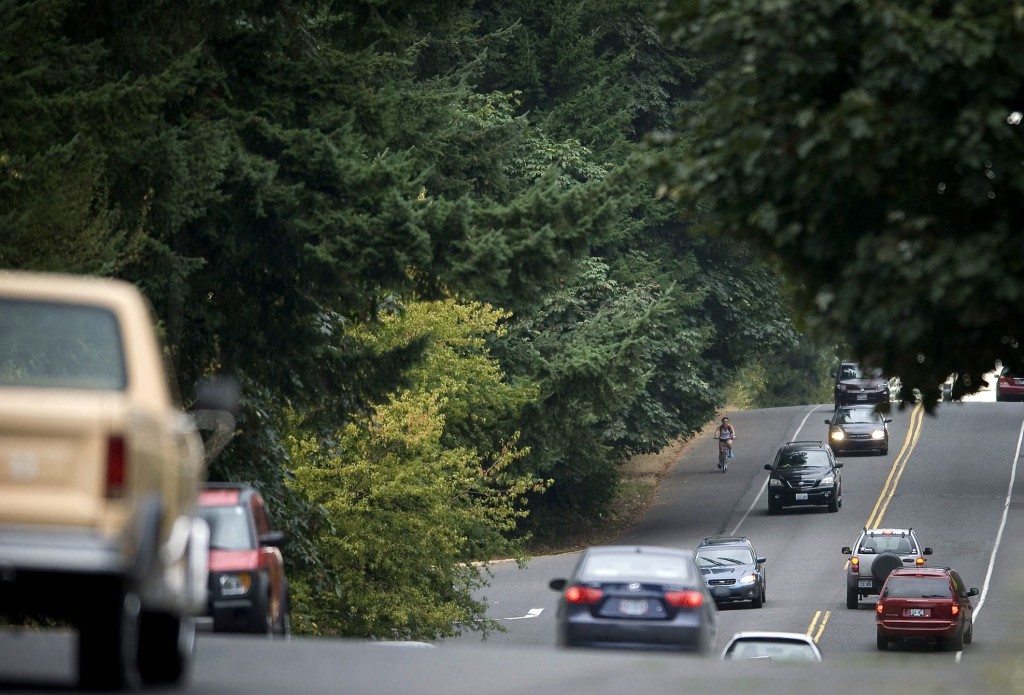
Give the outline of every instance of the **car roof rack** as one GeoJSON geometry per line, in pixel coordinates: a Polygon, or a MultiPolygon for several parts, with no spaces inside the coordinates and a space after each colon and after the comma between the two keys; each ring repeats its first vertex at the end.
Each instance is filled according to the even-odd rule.
{"type": "Polygon", "coordinates": [[[824,444],[822,440],[794,440],[786,443],[786,446],[793,445],[806,445],[810,444],[817,445],[822,445],[824,444]]]}
{"type": "Polygon", "coordinates": [[[705,537],[701,543],[702,545],[707,544],[715,544],[736,543],[740,542],[749,543],[749,538],[742,536],[712,535],[714,536],[705,537]]]}

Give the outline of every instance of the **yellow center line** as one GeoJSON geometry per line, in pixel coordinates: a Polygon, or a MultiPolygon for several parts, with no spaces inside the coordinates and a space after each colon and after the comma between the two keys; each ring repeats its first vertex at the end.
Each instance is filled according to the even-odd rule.
{"type": "Polygon", "coordinates": [[[901,464],[905,465],[906,460],[912,451],[917,439],[916,435],[919,431],[919,426],[923,419],[923,405],[919,402],[912,411],[908,430],[902,447],[895,459],[877,500],[865,524],[867,528],[876,528],[881,518],[880,510],[887,499],[891,497],[895,490],[895,484],[898,480],[898,473],[901,469],[901,464]]]}
{"type": "Polygon", "coordinates": [[[825,611],[817,631],[813,639],[816,645],[818,643],[825,629],[827,623],[831,614],[831,611],[825,611]]]}
{"type": "Polygon", "coordinates": [[[922,413],[918,419],[917,426],[913,436],[913,440],[906,456],[903,461],[902,465],[893,482],[885,501],[878,514],[875,520],[875,525],[879,526],[886,512],[900,480],[907,466],[910,455],[916,447],[923,428],[923,422],[924,418],[922,409],[922,413]]]}
{"type": "Polygon", "coordinates": [[[821,610],[816,611],[807,629],[805,634],[809,636],[813,634],[815,626],[821,614],[821,610]]]}

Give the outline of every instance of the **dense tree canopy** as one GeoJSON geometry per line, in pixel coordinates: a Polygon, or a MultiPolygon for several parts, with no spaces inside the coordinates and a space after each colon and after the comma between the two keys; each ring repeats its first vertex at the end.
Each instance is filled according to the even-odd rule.
{"type": "Polygon", "coordinates": [[[1024,37],[1020,2],[883,0],[790,0],[786,2],[668,0],[660,18],[676,37],[711,61],[700,107],[678,123],[682,149],[666,152],[659,169],[670,193],[689,210],[698,202],[714,210],[703,221],[719,233],[751,240],[779,260],[795,284],[810,321],[845,336],[856,354],[902,377],[907,400],[915,386],[932,399],[949,372],[962,374],[956,389],[977,389],[996,358],[1020,368],[1024,250],[1021,222],[1024,199],[1024,139],[1019,114],[1024,108],[1024,60],[1018,50],[1024,37]]]}

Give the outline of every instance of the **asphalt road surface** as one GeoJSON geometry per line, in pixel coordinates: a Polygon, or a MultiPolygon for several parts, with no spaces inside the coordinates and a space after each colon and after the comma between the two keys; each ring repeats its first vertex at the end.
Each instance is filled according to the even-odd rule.
{"type": "MultiPolygon", "coordinates": [[[[735,533],[748,536],[767,559],[767,602],[762,609],[726,608],[718,614],[718,646],[735,631],[760,629],[808,632],[817,639],[827,664],[812,669],[765,664],[730,664],[674,655],[555,651],[553,618],[557,595],[546,587],[549,579],[569,575],[576,553],[534,558],[525,569],[509,563],[493,565],[493,584],[484,591],[490,614],[507,630],[482,640],[475,633],[428,648],[301,639],[286,642],[223,636],[203,636],[189,692],[502,693],[506,692],[613,693],[638,688],[653,692],[688,690],[732,692],[790,692],[794,690],[870,688],[873,692],[951,692],[971,688],[985,692],[1020,689],[1020,663],[1014,661],[1022,645],[1019,585],[1024,574],[1024,475],[1016,476],[1024,423],[1023,404],[976,402],[940,405],[936,415],[897,410],[891,427],[889,456],[842,456],[844,504],[840,512],[802,510],[767,516],[763,464],[771,461],[778,447],[790,439],[824,439],[829,406],[765,409],[730,414],[740,436],[735,460],[726,474],[717,471],[714,441],[697,442],[668,474],[649,513],[617,541],[691,548],[708,534],[735,533]],[[850,545],[863,525],[915,528],[922,542],[936,550],[928,565],[955,567],[967,583],[983,591],[976,600],[975,641],[962,655],[912,645],[878,653],[874,643],[874,596],[863,601],[859,610],[846,610],[843,545],[850,545]]],[[[72,682],[74,635],[6,632],[0,635],[0,677],[9,687],[46,689],[72,682]]]]}

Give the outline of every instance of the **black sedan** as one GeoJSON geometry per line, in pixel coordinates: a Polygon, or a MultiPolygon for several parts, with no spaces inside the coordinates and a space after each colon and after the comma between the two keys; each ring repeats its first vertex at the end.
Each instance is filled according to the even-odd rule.
{"type": "Polygon", "coordinates": [[[833,451],[837,454],[854,451],[873,451],[884,455],[888,454],[889,442],[888,425],[893,419],[883,417],[873,406],[866,407],[841,407],[836,409],[831,418],[824,421],[829,427],[829,443],[833,451]]]}
{"type": "Polygon", "coordinates": [[[827,506],[830,512],[837,512],[842,505],[842,483],[839,469],[844,465],[836,461],[832,450],[822,442],[804,441],[793,441],[781,447],[773,463],[763,467],[770,472],[768,487],[768,512],[773,515],[784,507],[795,506],[827,506]]]}
{"type": "Polygon", "coordinates": [[[569,579],[553,579],[548,586],[561,593],[556,619],[557,641],[560,646],[574,646],[672,650],[708,654],[715,637],[716,609],[694,560],[693,554],[687,551],[652,546],[597,546],[584,552],[569,579]]]}

